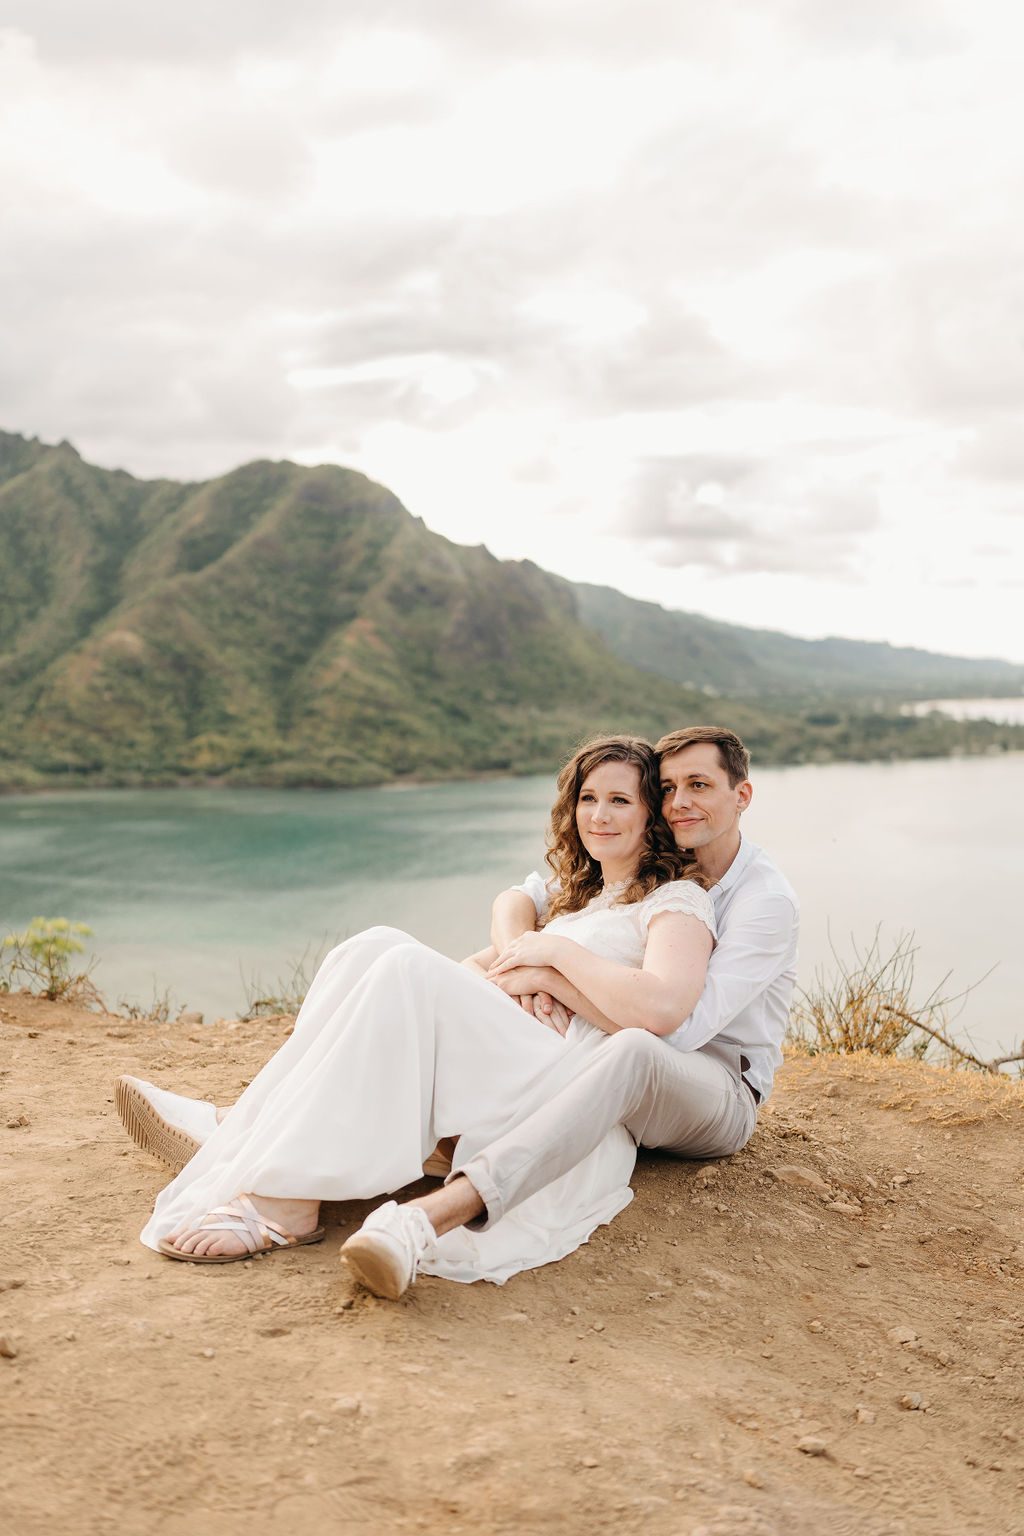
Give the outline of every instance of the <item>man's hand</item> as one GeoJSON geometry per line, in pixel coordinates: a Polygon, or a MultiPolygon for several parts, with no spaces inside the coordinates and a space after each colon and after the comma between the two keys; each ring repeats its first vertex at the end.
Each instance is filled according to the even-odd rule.
{"type": "Polygon", "coordinates": [[[513,992],[504,983],[507,971],[500,976],[490,976],[489,968],[498,957],[493,945],[461,960],[461,965],[476,975],[495,984],[523,1009],[544,1024],[564,1036],[573,1013],[544,990],[517,994],[513,992]]]}
{"type": "Polygon", "coordinates": [[[549,967],[516,967],[499,973],[489,973],[488,979],[547,1027],[564,1037],[573,1013],[546,989],[552,985],[554,974],[549,967]]]}
{"type": "Polygon", "coordinates": [[[529,1010],[537,1020],[564,1037],[572,1018],[572,1012],[556,999],[546,992],[539,992],[530,996],[520,997],[521,1006],[529,1010]]]}
{"type": "MultiPolygon", "coordinates": [[[[519,994],[508,993],[505,987],[500,985],[501,977],[485,977],[504,992],[525,1011],[543,1023],[548,1024],[554,1011],[561,1009],[561,1005],[546,992],[519,994]]],[[[566,1012],[566,1019],[571,1016],[566,1012]]]]}

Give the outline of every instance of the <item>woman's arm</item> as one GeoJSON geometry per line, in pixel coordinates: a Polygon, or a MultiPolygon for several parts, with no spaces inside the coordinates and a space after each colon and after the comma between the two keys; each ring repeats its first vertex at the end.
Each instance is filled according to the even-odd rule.
{"type": "MultiPolygon", "coordinates": [[[[493,980],[522,966],[553,967],[604,1016],[598,1026],[606,1029],[643,1028],[663,1036],[678,1029],[693,1011],[702,990],[713,943],[711,933],[698,917],[668,910],[651,918],[642,967],[628,967],[596,954],[564,936],[546,932],[522,934],[505,947],[487,973],[493,980]]],[[[563,1000],[560,987],[552,986],[553,995],[563,1000]]],[[[593,1022],[592,1014],[578,1009],[593,1022]]]]}
{"type": "MultiPolygon", "coordinates": [[[[501,990],[526,1011],[564,1036],[569,1025],[574,1008],[565,1006],[547,991],[531,989],[519,992],[508,983],[518,976],[525,976],[526,972],[505,972],[499,977],[489,975],[489,968],[497,957],[497,949],[492,945],[460,961],[462,966],[483,979],[498,983],[501,990]]],[[[557,977],[557,972],[550,971],[543,974],[557,977]]],[[[560,977],[563,987],[570,985],[560,977]]]]}
{"type": "MultiPolygon", "coordinates": [[[[487,975],[487,969],[498,953],[523,933],[536,929],[537,909],[533,899],[526,892],[509,888],[498,895],[492,905],[491,930],[491,953],[480,974],[487,975]]],[[[559,1006],[556,1000],[546,991],[515,993],[506,987],[502,987],[526,1011],[564,1036],[573,1011],[559,1006]]],[[[475,962],[484,960],[481,953],[462,963],[475,971],[475,962]]],[[[531,880],[539,881],[540,876],[530,876],[531,880]]]]}
{"type": "Polygon", "coordinates": [[[492,905],[490,936],[491,941],[498,953],[524,932],[532,931],[536,928],[537,913],[533,900],[525,892],[509,888],[498,895],[492,905]]]}
{"type": "Polygon", "coordinates": [[[616,1032],[619,1026],[605,1016],[592,1000],[586,997],[558,971],[550,967],[520,967],[500,974],[490,973],[487,977],[506,994],[518,1000],[521,991],[534,995],[534,1013],[542,1022],[549,1023],[564,1035],[573,1014],[577,1013],[609,1034],[616,1032]],[[548,1010],[545,1002],[551,1002],[555,1010],[560,1010],[554,1018],[548,1010]]]}
{"type": "Polygon", "coordinates": [[[463,959],[460,963],[463,967],[480,976],[486,978],[491,964],[496,960],[497,952],[493,944],[480,951],[463,959]]]}

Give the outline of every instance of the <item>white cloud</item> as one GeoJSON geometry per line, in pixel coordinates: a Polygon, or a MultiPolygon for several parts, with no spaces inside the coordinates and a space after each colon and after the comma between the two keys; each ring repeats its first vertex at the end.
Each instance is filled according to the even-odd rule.
{"type": "Polygon", "coordinates": [[[337,458],[378,477],[439,531],[577,576],[730,619],[1024,657],[1018,615],[1024,466],[1017,415],[1024,375],[1024,252],[1017,224],[1024,169],[1017,47],[1024,26],[1008,0],[866,0],[855,8],[782,0],[712,7],[689,0],[435,0],[356,0],[342,8],[321,0],[290,10],[259,0],[126,9],[112,0],[10,0],[0,41],[0,182],[6,217],[0,260],[0,427],[75,441],[86,456],[145,474],[205,476],[252,457],[337,458]]]}
{"type": "Polygon", "coordinates": [[[865,537],[878,529],[880,518],[877,489],[864,480],[844,485],[842,474],[829,473],[830,466],[805,451],[799,470],[788,458],[762,459],[695,455],[649,460],[640,469],[623,530],[643,542],[655,563],[672,567],[693,566],[721,574],[753,572],[803,574],[842,581],[863,580],[861,553],[865,537]]]}

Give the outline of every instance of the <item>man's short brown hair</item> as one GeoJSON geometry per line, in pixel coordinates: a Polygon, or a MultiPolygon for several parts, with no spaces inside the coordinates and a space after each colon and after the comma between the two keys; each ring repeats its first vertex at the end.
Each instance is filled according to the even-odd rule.
{"type": "Polygon", "coordinates": [[[711,726],[692,726],[667,734],[656,743],[655,750],[661,758],[672,756],[695,744],[707,742],[716,746],[721,764],[732,788],[749,778],[750,762],[749,753],[738,736],[726,728],[711,726]]]}

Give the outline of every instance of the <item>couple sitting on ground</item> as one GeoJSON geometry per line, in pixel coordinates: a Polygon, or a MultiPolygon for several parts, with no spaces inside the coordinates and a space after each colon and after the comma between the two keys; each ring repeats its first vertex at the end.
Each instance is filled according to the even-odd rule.
{"type": "Polygon", "coordinates": [[[131,1077],[120,1079],[117,1106],[134,1138],[182,1169],[159,1197],[141,1240],[175,1260],[221,1263],[320,1240],[319,1203],[371,1198],[398,1191],[436,1167],[439,1145],[453,1148],[445,1184],[403,1204],[379,1205],[341,1250],[356,1279],[380,1296],[398,1298],[419,1273],[497,1281],[568,1254],[628,1203],[637,1144],[696,1159],[729,1155],[747,1143],[778,1064],[796,965],[797,905],[792,891],[772,860],[740,834],[740,818],[751,799],[748,753],[732,731],[697,726],[666,735],[655,748],[635,737],[605,737],[586,744],[563,768],[550,823],[547,878],[537,872],[494,902],[491,947],[459,965],[392,928],[372,928],[333,949],[318,971],[290,1036],[228,1112],[171,1094],[131,1077]]]}

